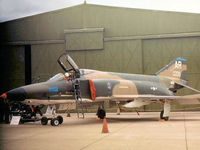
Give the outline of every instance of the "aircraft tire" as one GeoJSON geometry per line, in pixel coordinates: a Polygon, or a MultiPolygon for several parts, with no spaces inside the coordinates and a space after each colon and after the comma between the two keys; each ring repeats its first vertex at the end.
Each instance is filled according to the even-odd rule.
{"type": "Polygon", "coordinates": [[[104,109],[99,109],[97,115],[98,113],[98,118],[103,119],[104,119],[104,118],[106,115],[106,113],[104,109]]]}
{"type": "Polygon", "coordinates": [[[162,110],[160,114],[160,119],[165,119],[163,120],[168,121],[169,119],[169,117],[163,117],[164,113],[164,110],[162,110]]]}
{"type": "Polygon", "coordinates": [[[42,125],[47,125],[48,121],[47,117],[42,117],[41,122],[42,125]]]}
{"type": "Polygon", "coordinates": [[[63,122],[63,117],[59,115],[60,116],[57,116],[58,121],[59,119],[59,124],[62,124],[63,122]]]}
{"type": "Polygon", "coordinates": [[[54,126],[58,126],[59,124],[59,120],[57,118],[53,118],[51,121],[51,125],[54,126]]]}

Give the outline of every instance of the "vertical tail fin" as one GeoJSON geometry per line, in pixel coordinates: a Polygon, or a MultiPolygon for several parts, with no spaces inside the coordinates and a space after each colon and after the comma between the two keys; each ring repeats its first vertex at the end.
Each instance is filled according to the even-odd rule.
{"type": "Polygon", "coordinates": [[[163,76],[169,78],[174,81],[178,83],[186,83],[187,77],[186,79],[187,74],[187,70],[186,59],[184,58],[177,58],[174,60],[166,66],[160,70],[155,74],[158,76],[163,76]]]}

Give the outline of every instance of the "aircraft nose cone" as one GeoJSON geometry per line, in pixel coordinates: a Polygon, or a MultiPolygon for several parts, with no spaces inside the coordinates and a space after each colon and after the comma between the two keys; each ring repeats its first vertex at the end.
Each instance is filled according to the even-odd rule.
{"type": "Polygon", "coordinates": [[[25,100],[27,95],[24,89],[22,88],[16,88],[12,90],[11,90],[7,92],[6,91],[7,99],[8,99],[12,101],[21,101],[25,100]]]}

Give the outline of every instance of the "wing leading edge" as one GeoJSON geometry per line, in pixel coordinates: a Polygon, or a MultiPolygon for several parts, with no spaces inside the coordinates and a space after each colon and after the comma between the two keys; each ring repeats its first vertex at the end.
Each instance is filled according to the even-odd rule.
{"type": "Polygon", "coordinates": [[[192,95],[178,96],[165,96],[149,95],[114,95],[113,94],[112,99],[125,100],[143,99],[146,100],[188,100],[195,99],[200,100],[200,94],[196,94],[192,95]]]}
{"type": "Polygon", "coordinates": [[[200,104],[200,94],[193,94],[195,95],[178,96],[164,96],[146,95],[116,95],[112,97],[115,100],[134,100],[124,105],[123,106],[127,108],[135,108],[140,107],[142,106],[151,104],[152,102],[169,101],[175,101],[182,105],[196,104],[200,104]]]}

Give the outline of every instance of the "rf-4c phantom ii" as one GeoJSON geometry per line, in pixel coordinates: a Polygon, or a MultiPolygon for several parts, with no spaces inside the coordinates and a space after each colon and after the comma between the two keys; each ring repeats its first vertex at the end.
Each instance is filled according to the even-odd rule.
{"type": "MultiPolygon", "coordinates": [[[[81,69],[77,66],[70,56],[64,53],[59,57],[58,62],[62,69],[64,70],[65,74],[60,73],[52,77],[48,81],[24,86],[13,89],[1,95],[1,97],[10,103],[15,101],[19,104],[25,103],[27,105],[31,105],[32,111],[36,111],[40,109],[39,105],[56,105],[54,104],[67,105],[68,101],[79,102],[89,102],[93,103],[103,101],[116,101],[118,104],[123,101],[123,107],[128,108],[135,108],[157,102],[163,103],[163,110],[160,114],[160,118],[167,121],[169,117],[170,109],[170,102],[177,101],[181,104],[199,104],[200,91],[186,85],[186,79],[187,67],[185,58],[177,58],[159,71],[154,75],[145,75],[121,73],[97,71],[97,70],[81,69]],[[174,92],[184,87],[197,92],[197,94],[181,96],[174,96],[174,92]]],[[[43,117],[40,122],[44,125],[47,124],[48,120],[51,120],[51,124],[55,126],[61,124],[64,119],[60,116],[52,118],[43,117]]],[[[102,119],[105,117],[106,113],[103,106],[98,108],[97,116],[102,119]]],[[[29,116],[28,112],[25,117],[29,116]]]]}

